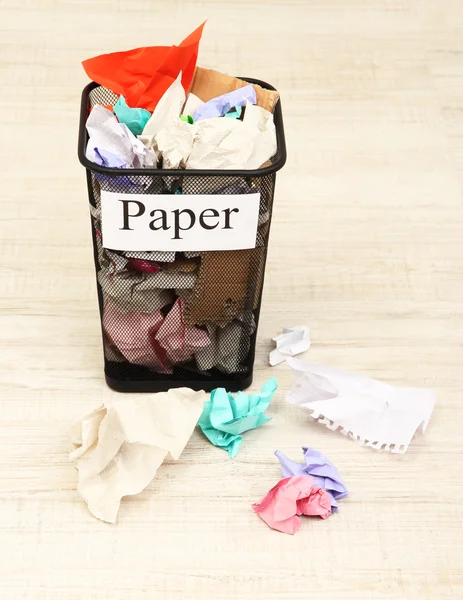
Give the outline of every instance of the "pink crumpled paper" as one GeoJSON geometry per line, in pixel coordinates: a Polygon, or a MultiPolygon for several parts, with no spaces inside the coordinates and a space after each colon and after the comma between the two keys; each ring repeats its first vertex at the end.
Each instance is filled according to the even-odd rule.
{"type": "Polygon", "coordinates": [[[264,496],[260,502],[252,505],[254,510],[266,524],[273,529],[293,535],[299,529],[301,522],[299,515],[316,516],[326,519],[331,513],[331,506],[330,499],[326,491],[314,484],[315,481],[313,477],[305,475],[289,477],[281,480],[264,496]]]}
{"type": "Polygon", "coordinates": [[[172,373],[172,366],[176,364],[186,362],[197,352],[211,343],[207,332],[194,326],[187,326],[184,321],[183,312],[183,300],[179,298],[174,304],[165,318],[160,310],[149,313],[138,311],[121,312],[111,303],[106,303],[104,310],[103,321],[104,330],[110,342],[124,357],[128,362],[145,366],[159,373],[172,373]]]}
{"type": "Polygon", "coordinates": [[[207,332],[194,326],[189,326],[185,324],[183,315],[184,303],[182,299],[178,298],[167,315],[162,325],[156,333],[156,340],[165,351],[168,359],[174,364],[188,361],[197,352],[211,343],[207,332]]]}
{"type": "Polygon", "coordinates": [[[155,335],[160,328],[164,320],[163,316],[160,310],[150,313],[135,311],[125,313],[121,312],[111,303],[107,303],[104,308],[103,323],[104,330],[110,341],[124,357],[130,363],[142,365],[161,373],[171,373],[172,369],[166,358],[165,351],[155,342],[155,335]]]}

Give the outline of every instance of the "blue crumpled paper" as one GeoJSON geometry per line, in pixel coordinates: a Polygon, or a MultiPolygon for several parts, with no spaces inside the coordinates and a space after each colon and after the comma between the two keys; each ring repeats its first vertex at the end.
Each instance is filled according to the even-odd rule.
{"type": "Polygon", "coordinates": [[[271,420],[264,415],[270,403],[277,388],[277,380],[272,377],[262,387],[260,393],[250,394],[239,392],[235,397],[223,388],[218,388],[212,392],[209,400],[205,402],[203,411],[199,420],[198,425],[204,434],[212,444],[228,451],[231,458],[235,458],[242,443],[242,433],[260,426],[271,420]]]}
{"type": "Polygon", "coordinates": [[[276,449],[275,453],[280,463],[283,478],[294,476],[307,475],[314,477],[316,485],[327,491],[330,498],[332,512],[338,512],[338,506],[337,501],[348,496],[348,491],[344,483],[341,478],[337,468],[322,454],[313,448],[303,447],[302,449],[304,456],[304,464],[293,461],[280,451],[276,449]]]}
{"type": "Polygon", "coordinates": [[[150,112],[142,108],[132,108],[127,105],[125,98],[121,95],[114,107],[114,111],[120,123],[124,123],[134,135],[140,135],[151,116],[150,112]]]}
{"type": "Polygon", "coordinates": [[[254,87],[250,84],[228,93],[210,100],[201,105],[195,112],[193,115],[193,119],[195,122],[200,120],[223,116],[235,107],[245,107],[248,101],[252,104],[256,104],[256,92],[254,87]]]}

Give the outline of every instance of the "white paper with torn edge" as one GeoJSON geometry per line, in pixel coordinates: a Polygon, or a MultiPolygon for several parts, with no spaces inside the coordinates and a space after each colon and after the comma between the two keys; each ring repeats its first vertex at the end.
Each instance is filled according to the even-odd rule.
{"type": "Polygon", "coordinates": [[[296,374],[296,382],[286,397],[289,402],[310,412],[312,418],[329,429],[343,433],[363,445],[398,453],[405,453],[416,431],[420,429],[424,433],[431,417],[435,402],[435,393],[431,390],[413,388],[397,387],[360,375],[288,357],[287,362],[296,374]]]}
{"type": "Polygon", "coordinates": [[[151,482],[160,466],[169,453],[175,460],[179,458],[193,432],[202,411],[207,394],[201,391],[196,392],[186,387],[146,396],[135,396],[112,403],[107,403],[84,417],[73,426],[72,435],[75,450],[69,455],[79,472],[78,491],[88,505],[90,512],[99,519],[112,523],[116,521],[121,499],[125,496],[138,494],[151,482]]]}

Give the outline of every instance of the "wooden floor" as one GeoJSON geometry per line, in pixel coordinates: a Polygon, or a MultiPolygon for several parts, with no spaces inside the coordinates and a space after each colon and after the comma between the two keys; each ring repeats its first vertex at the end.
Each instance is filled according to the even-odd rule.
{"type": "Polygon", "coordinates": [[[2,600],[297,600],[411,600],[463,598],[462,500],[463,268],[462,216],[463,138],[463,13],[461,0],[264,0],[150,2],[146,0],[0,0],[0,156],[2,168],[0,199],[0,383],[0,596],[2,600]],[[268,425],[248,434],[236,461],[195,433],[179,463],[166,463],[145,492],[122,503],[117,526],[94,520],[76,492],[76,472],[68,461],[70,423],[88,410],[116,397],[104,384],[84,170],[75,156],[80,92],[87,80],[79,61],[100,53],[145,45],[177,43],[208,16],[199,64],[270,81],[281,91],[288,149],[288,163],[279,175],[256,363],[255,388],[274,374],[280,383],[268,425]],[[308,324],[313,334],[310,360],[357,371],[396,384],[436,388],[438,401],[426,436],[417,437],[406,456],[377,453],[313,423],[283,400],[292,378],[286,366],[267,367],[270,338],[291,324],[308,324]],[[329,456],[339,468],[351,492],[338,514],[325,522],[307,519],[294,538],[271,531],[249,508],[280,478],[273,452],[277,447],[296,459],[302,445],[311,445],[329,456]]]}

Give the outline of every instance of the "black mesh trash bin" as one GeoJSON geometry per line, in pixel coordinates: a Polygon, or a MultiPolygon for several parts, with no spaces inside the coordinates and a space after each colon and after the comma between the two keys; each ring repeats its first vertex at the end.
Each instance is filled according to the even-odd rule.
{"type": "MultiPolygon", "coordinates": [[[[276,172],[285,164],[286,156],[281,104],[279,100],[274,111],[278,153],[265,165],[254,171],[137,169],[118,169],[99,166],[86,159],[85,151],[88,138],[85,125],[90,109],[95,105],[113,105],[119,96],[92,82],[83,90],[79,134],[79,159],[86,169],[91,216],[95,263],[104,352],[106,381],[111,388],[125,392],[156,392],[182,386],[209,391],[220,386],[235,392],[251,385],[266,258],[272,212],[276,172]],[[196,247],[176,247],[175,251],[150,245],[135,249],[114,247],[106,239],[106,224],[102,222],[102,203],[120,203],[123,221],[120,228],[129,230],[139,214],[146,216],[159,196],[159,206],[167,200],[172,203],[172,222],[167,223],[167,213],[156,209],[149,214],[157,216],[157,229],[171,227],[171,236],[180,238],[187,227],[181,227],[180,222],[203,227],[199,235],[206,239],[212,229],[224,236],[239,210],[231,206],[219,211],[208,207],[200,213],[173,208],[182,196],[207,199],[210,194],[226,203],[233,198],[242,207],[252,200],[256,207],[256,220],[251,244],[241,249],[203,250],[202,242],[196,247]]],[[[244,78],[267,89],[275,89],[261,81],[244,78]]]]}

